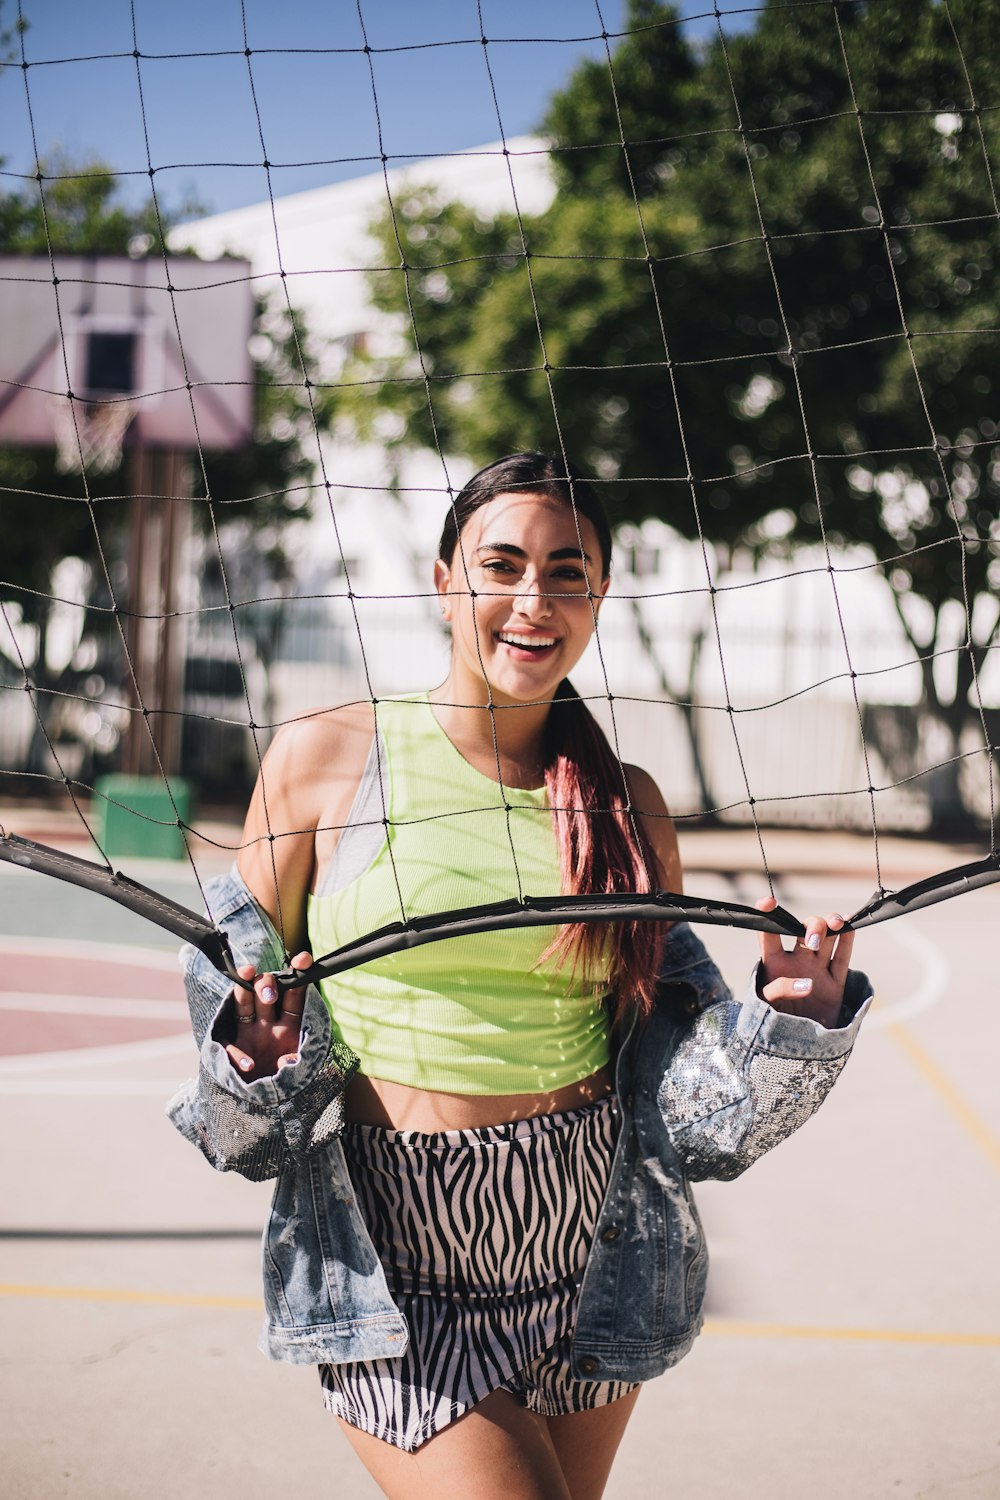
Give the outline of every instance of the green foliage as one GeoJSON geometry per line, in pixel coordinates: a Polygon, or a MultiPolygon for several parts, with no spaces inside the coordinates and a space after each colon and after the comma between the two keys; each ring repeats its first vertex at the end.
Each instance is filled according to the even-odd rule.
{"type": "MultiPolygon", "coordinates": [[[[388,360],[369,354],[355,369],[357,418],[391,442],[435,444],[477,463],[520,448],[565,449],[601,479],[616,519],[659,516],[689,537],[699,530],[728,547],[789,547],[819,538],[867,544],[884,564],[916,651],[934,651],[943,611],[966,593],[983,597],[973,655],[980,666],[996,636],[997,608],[988,601],[1000,582],[1000,422],[996,346],[1000,301],[997,257],[1000,91],[992,61],[1000,48],[1000,0],[874,0],[793,6],[773,0],[749,32],[689,45],[672,6],[632,0],[625,35],[613,46],[612,63],[586,61],[549,105],[542,127],[552,142],[556,195],[547,211],[520,224],[508,213],[484,224],[466,207],[413,193],[378,230],[387,266],[372,279],[376,304],[399,319],[402,352],[388,360]],[[780,544],[763,522],[776,510],[790,519],[780,544]]],[[[958,729],[968,710],[970,653],[960,653],[951,689],[927,666],[927,702],[958,729]]]]}

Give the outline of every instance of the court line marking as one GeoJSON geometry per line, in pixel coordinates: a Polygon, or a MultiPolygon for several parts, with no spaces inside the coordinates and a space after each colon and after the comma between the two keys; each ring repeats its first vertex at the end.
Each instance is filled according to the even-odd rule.
{"type": "Polygon", "coordinates": [[[259,1297],[231,1297],[182,1293],[168,1293],[127,1289],[7,1284],[0,1283],[0,1296],[54,1300],[62,1300],[190,1307],[230,1309],[262,1311],[263,1303],[259,1297]]]}
{"type": "MultiPolygon", "coordinates": [[[[0,1058],[0,1096],[79,1097],[83,1096],[152,1097],[167,1099],[176,1093],[180,1079],[173,1078],[166,1082],[149,1079],[45,1077],[49,1070],[61,1072],[188,1054],[194,1062],[194,1044],[187,1026],[187,1007],[184,1001],[135,1001],[116,999],[9,995],[0,995],[0,1010],[16,1006],[43,1014],[48,1010],[66,1014],[88,1014],[176,1020],[182,1028],[176,1035],[102,1046],[17,1054],[0,1058]],[[122,1004],[136,1007],[129,1010],[118,1009],[122,1004]]],[[[40,964],[48,957],[67,958],[120,965],[133,965],[157,972],[179,973],[178,954],[104,941],[0,936],[0,962],[5,955],[27,956],[40,964]]]]}
{"type": "Polygon", "coordinates": [[[1000,1140],[985,1121],[967,1101],[930,1055],[904,1026],[897,1024],[889,1027],[889,1035],[904,1052],[930,1088],[952,1116],[981,1149],[996,1168],[1000,1171],[1000,1140]]]}
{"type": "Polygon", "coordinates": [[[167,1037],[96,1047],[86,1047],[56,1052],[32,1053],[0,1058],[0,1079],[5,1079],[10,1075],[30,1073],[42,1074],[50,1069],[60,1070],[84,1067],[94,1064],[129,1062],[138,1059],[188,1053],[193,1063],[196,1056],[195,1042],[188,1031],[167,1037]]]}
{"type": "Polygon", "coordinates": [[[121,963],[133,963],[143,967],[179,973],[180,966],[176,950],[147,949],[140,946],[103,941],[54,938],[0,935],[0,956],[7,954],[20,954],[41,962],[50,957],[121,963]]]}
{"type": "Polygon", "coordinates": [[[52,1014],[148,1019],[187,1020],[189,1012],[185,1001],[168,999],[148,1000],[136,997],[79,997],[62,993],[50,994],[35,992],[7,992],[0,995],[0,1010],[32,1011],[41,1015],[52,1014]]]}
{"type": "Polygon", "coordinates": [[[915,992],[901,1000],[884,1004],[877,1001],[865,1026],[866,1031],[889,1029],[924,1012],[940,1001],[946,992],[951,973],[951,967],[947,954],[942,948],[919,931],[915,925],[907,928],[905,937],[890,927],[888,935],[917,960],[921,973],[921,980],[915,992]]]}
{"type": "MultiPolygon", "coordinates": [[[[796,1325],[746,1322],[734,1320],[708,1319],[703,1327],[706,1334],[719,1337],[849,1342],[885,1342],[929,1346],[1000,1348],[1000,1333],[796,1325]]],[[[262,1311],[263,1303],[259,1297],[239,1297],[183,1293],[171,1293],[130,1289],[0,1283],[0,1296],[29,1299],[52,1300],[262,1311]]]]}
{"type": "Polygon", "coordinates": [[[116,1097],[156,1097],[164,1105],[175,1096],[186,1080],[176,1075],[168,1079],[97,1078],[93,1079],[66,1078],[46,1080],[33,1077],[0,1079],[0,1097],[62,1098],[91,1097],[105,1098],[116,1097]]]}
{"type": "Polygon", "coordinates": [[[885,1342],[927,1346],[974,1347],[1000,1348],[1000,1333],[979,1333],[967,1332],[802,1325],[790,1325],[707,1319],[703,1331],[709,1335],[729,1337],[771,1339],[796,1339],[816,1341],[855,1342],[885,1342]]]}

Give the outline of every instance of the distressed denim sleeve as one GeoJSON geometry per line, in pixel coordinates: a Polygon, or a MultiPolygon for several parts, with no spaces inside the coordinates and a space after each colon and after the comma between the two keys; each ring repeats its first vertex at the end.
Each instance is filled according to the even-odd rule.
{"type": "MultiPolygon", "coordinates": [[[[188,1080],[167,1105],[168,1117],[183,1136],[198,1148],[218,1171],[233,1170],[255,1182],[277,1177],[288,1155],[300,1160],[322,1149],[344,1126],[343,1092],[357,1068],[357,1057],[332,1035],[329,1014],[320,993],[312,986],[307,990],[297,1064],[284,1066],[275,1076],[247,1082],[232,1066],[224,1044],[235,1028],[231,980],[219,973],[205,956],[189,946],[181,955],[195,1038],[200,1047],[198,1078],[188,1080]]],[[[243,943],[239,959],[255,962],[259,971],[281,962],[262,925],[255,943],[243,943]]]]}
{"type": "Polygon", "coordinates": [[[658,1106],[685,1171],[692,1180],[735,1178],[759,1157],[802,1125],[819,1107],[845,1065],[872,997],[870,982],[861,971],[850,972],[838,1028],[826,1029],[810,1019],[781,1014],[757,996],[754,980],[742,1005],[727,999],[710,1005],[691,1023],[673,1053],[657,1094],[658,1106]]]}

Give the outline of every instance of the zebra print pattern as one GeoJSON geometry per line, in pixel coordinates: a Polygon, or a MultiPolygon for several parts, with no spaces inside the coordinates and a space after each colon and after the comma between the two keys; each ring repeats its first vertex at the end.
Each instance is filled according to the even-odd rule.
{"type": "Polygon", "coordinates": [[[617,1110],[609,1097],[579,1110],[482,1128],[427,1134],[356,1125],[348,1126],[344,1141],[358,1202],[411,1335],[407,1351],[398,1358],[319,1367],[327,1408],[357,1427],[409,1452],[493,1391],[506,1388],[529,1408],[550,1416],[609,1404],[635,1388],[624,1382],[577,1381],[569,1368],[569,1347],[576,1297],[609,1176],[617,1131],[617,1110]]]}

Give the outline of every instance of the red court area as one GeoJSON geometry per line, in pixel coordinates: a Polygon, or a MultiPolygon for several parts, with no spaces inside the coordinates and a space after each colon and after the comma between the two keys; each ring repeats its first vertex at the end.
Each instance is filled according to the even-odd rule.
{"type": "Polygon", "coordinates": [[[183,1034],[188,1026],[183,984],[176,962],[168,955],[90,944],[88,953],[52,953],[43,939],[34,942],[0,940],[0,1057],[61,1052],[126,1044],[183,1034]]]}

